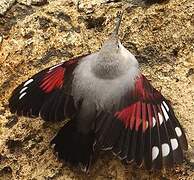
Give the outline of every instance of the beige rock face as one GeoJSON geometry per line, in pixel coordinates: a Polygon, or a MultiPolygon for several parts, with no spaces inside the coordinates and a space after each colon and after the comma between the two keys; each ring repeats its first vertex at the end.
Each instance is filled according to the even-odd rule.
{"type": "MultiPolygon", "coordinates": [[[[53,123],[45,123],[38,118],[34,119],[19,117],[10,114],[7,105],[7,101],[14,88],[20,83],[39,71],[56,63],[67,60],[72,57],[96,51],[100,48],[102,43],[110,34],[112,30],[116,14],[122,7],[122,2],[108,3],[99,3],[96,1],[82,1],[79,6],[75,5],[77,1],[65,0],[53,0],[44,6],[40,7],[28,7],[17,4],[12,7],[3,17],[0,17],[0,35],[4,37],[0,47],[0,96],[1,100],[0,105],[0,179],[35,179],[39,180],[46,179],[100,179],[188,179],[194,179],[194,171],[186,162],[181,166],[174,169],[161,172],[148,172],[134,166],[122,164],[119,160],[108,153],[101,153],[88,175],[84,174],[77,169],[58,161],[56,157],[53,153],[49,143],[62,124],[53,123]]],[[[194,0],[170,0],[168,3],[156,4],[146,8],[138,7],[129,12],[126,12],[123,19],[120,34],[121,39],[125,47],[133,53],[134,53],[139,61],[142,72],[151,80],[153,85],[163,93],[172,103],[176,114],[179,120],[185,129],[191,152],[194,145],[194,30],[194,0]]]]}
{"type": "Polygon", "coordinates": [[[4,15],[7,10],[15,3],[15,0],[1,0],[0,3],[0,15],[4,15]]]}
{"type": "Polygon", "coordinates": [[[17,0],[17,2],[25,5],[42,5],[47,3],[47,0],[17,0]]]}

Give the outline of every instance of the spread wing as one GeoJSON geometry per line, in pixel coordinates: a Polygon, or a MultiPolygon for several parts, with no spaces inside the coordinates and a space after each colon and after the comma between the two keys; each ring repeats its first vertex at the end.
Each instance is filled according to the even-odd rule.
{"type": "Polygon", "coordinates": [[[44,120],[49,121],[54,121],[63,120],[64,118],[73,114],[75,109],[73,99],[70,93],[71,89],[72,73],[74,69],[77,65],[79,61],[84,57],[82,56],[77,58],[61,63],[46,69],[36,74],[29,79],[18,86],[13,92],[9,100],[9,107],[11,112],[20,115],[31,117],[37,117],[40,115],[44,120]]]}
{"type": "Polygon", "coordinates": [[[177,164],[182,163],[183,159],[183,150],[187,150],[187,141],[183,130],[174,113],[169,101],[164,98],[149,82],[142,74],[136,81],[133,92],[128,95],[131,99],[127,106],[118,111],[113,113],[99,112],[96,121],[96,132],[97,138],[95,147],[107,150],[112,150],[119,158],[130,162],[134,161],[138,166],[144,164],[147,169],[158,169],[171,167],[177,164]]]}

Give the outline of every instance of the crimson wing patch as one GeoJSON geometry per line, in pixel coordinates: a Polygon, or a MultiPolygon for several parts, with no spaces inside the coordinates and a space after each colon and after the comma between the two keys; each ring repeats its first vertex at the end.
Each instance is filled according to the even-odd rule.
{"type": "Polygon", "coordinates": [[[49,70],[44,76],[40,83],[40,88],[46,93],[48,93],[56,89],[61,89],[63,85],[64,81],[65,68],[59,64],[59,65],[49,68],[49,70]]]}
{"type": "Polygon", "coordinates": [[[147,79],[142,75],[137,79],[134,90],[131,94],[132,96],[132,102],[130,102],[128,106],[112,114],[105,112],[99,112],[96,121],[96,131],[97,137],[96,148],[100,148],[106,150],[112,150],[119,158],[129,162],[134,162],[140,166],[144,164],[147,169],[159,169],[172,167],[176,164],[182,163],[183,159],[183,150],[187,150],[187,142],[186,137],[182,128],[176,117],[170,104],[157,90],[153,88],[147,79]]]}
{"type": "Polygon", "coordinates": [[[11,113],[16,113],[20,115],[31,117],[37,117],[40,115],[44,120],[48,121],[52,121],[63,120],[65,116],[69,116],[74,112],[74,107],[73,98],[69,95],[65,93],[69,87],[71,88],[72,71],[76,66],[80,58],[78,58],[70,60],[52,67],[46,69],[36,74],[26,81],[17,87],[13,92],[9,100],[9,105],[11,113]],[[68,87],[65,86],[68,85],[68,87]]]}

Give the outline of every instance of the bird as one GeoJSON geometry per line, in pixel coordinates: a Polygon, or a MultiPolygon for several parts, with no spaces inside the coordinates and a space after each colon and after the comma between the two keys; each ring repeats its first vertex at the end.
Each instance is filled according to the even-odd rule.
{"type": "Polygon", "coordinates": [[[144,168],[149,171],[161,170],[175,167],[184,161],[184,151],[188,149],[187,139],[183,128],[176,117],[170,102],[157,90],[152,86],[150,81],[141,73],[136,57],[123,46],[119,38],[119,29],[124,12],[119,11],[113,31],[108,39],[102,45],[101,49],[93,53],[80,56],[47,68],[39,72],[20,84],[12,93],[9,99],[9,104],[10,112],[18,115],[32,118],[41,117],[44,121],[57,122],[69,119],[53,138],[50,142],[53,150],[60,160],[64,162],[81,168],[84,172],[88,172],[94,160],[94,155],[96,152],[105,151],[111,152],[124,162],[128,163],[132,163],[144,168]]]}

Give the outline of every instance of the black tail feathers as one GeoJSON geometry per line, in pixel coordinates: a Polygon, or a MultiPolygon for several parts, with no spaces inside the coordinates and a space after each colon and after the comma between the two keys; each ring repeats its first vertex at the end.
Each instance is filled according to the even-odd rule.
{"type": "Polygon", "coordinates": [[[77,131],[75,122],[74,121],[70,121],[62,127],[58,133],[53,139],[50,144],[54,144],[54,151],[58,153],[58,157],[66,162],[68,162],[73,165],[79,165],[83,171],[87,172],[89,168],[91,162],[93,151],[94,137],[94,133],[92,133],[84,134],[77,131]]]}

